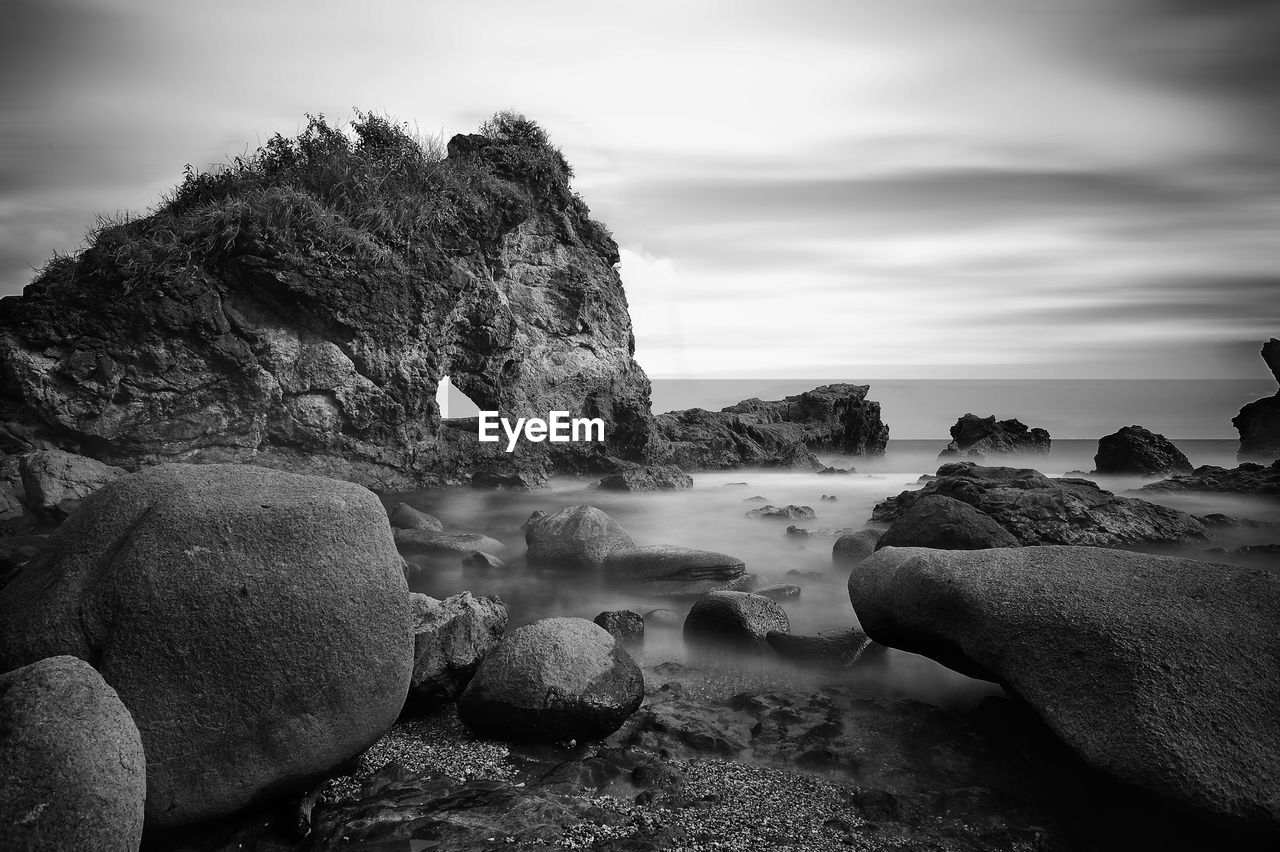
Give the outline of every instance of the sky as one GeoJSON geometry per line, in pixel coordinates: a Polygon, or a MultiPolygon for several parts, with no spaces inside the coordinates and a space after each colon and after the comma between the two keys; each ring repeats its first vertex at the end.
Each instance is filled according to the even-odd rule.
{"type": "Polygon", "coordinates": [[[0,27],[0,293],[18,293],[52,252],[76,250],[98,214],[146,210],[180,179],[185,163],[204,169],[306,126],[305,112],[346,120],[359,108],[393,116],[428,136],[470,132],[496,110],[512,108],[543,124],[576,170],[575,186],[618,240],[641,364],[655,378],[1125,378],[1210,379],[1267,377],[1258,345],[1280,331],[1280,4],[1250,0],[899,0],[752,2],[330,2],[2,0],[0,27]]]}

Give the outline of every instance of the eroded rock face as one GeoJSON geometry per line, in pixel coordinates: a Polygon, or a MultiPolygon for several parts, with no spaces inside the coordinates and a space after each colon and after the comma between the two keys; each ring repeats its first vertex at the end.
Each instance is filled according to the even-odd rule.
{"type": "Polygon", "coordinates": [[[1070,478],[1051,479],[1032,469],[981,466],[968,461],[939,466],[937,478],[915,491],[905,491],[874,506],[871,520],[890,524],[907,513],[916,502],[936,493],[964,502],[986,514],[1023,545],[1069,544],[1105,547],[1197,541],[1209,537],[1203,523],[1187,513],[1134,498],[1119,497],[1087,480],[1070,478]]]}
{"type": "Polygon", "coordinates": [[[1182,806],[1231,820],[1239,827],[1274,832],[1280,829],[1280,760],[1280,651],[1274,626],[1280,621],[1280,577],[1263,570],[1098,548],[1052,547],[950,552],[916,548],[886,548],[852,570],[849,595],[863,627],[874,641],[931,657],[963,673],[1000,681],[1037,711],[1058,736],[1095,768],[1182,806]]]}
{"type": "Polygon", "coordinates": [[[963,456],[981,458],[989,454],[1005,455],[1028,454],[1044,455],[1049,453],[1051,444],[1049,433],[1041,428],[1030,428],[1016,419],[997,421],[994,415],[984,418],[968,413],[958,419],[950,430],[952,440],[940,455],[945,456],[963,456]]]}
{"type": "Polygon", "coordinates": [[[1166,437],[1137,425],[1130,425],[1100,439],[1095,460],[1096,473],[1107,474],[1171,475],[1192,472],[1192,467],[1186,456],[1166,437]]]}
{"type": "Polygon", "coordinates": [[[147,754],[147,825],[167,828],[225,815],[261,799],[297,790],[368,746],[395,720],[404,702],[414,661],[407,587],[382,504],[371,492],[355,484],[290,474],[250,465],[163,465],[121,478],[86,498],[31,562],[0,593],[0,672],[51,656],[68,655],[91,661],[136,720],[147,754]]]}
{"type": "MultiPolygon", "coordinates": [[[[1265,461],[1280,459],[1280,390],[1274,395],[1246,404],[1232,420],[1232,425],[1240,432],[1240,443],[1237,455],[1240,460],[1265,461]]],[[[1262,346],[1261,355],[1274,376],[1280,383],[1280,340],[1272,338],[1262,346]]]]}
{"type": "Polygon", "coordinates": [[[572,416],[604,418],[609,455],[638,459],[649,441],[649,381],[632,356],[634,344],[615,243],[564,186],[551,192],[543,176],[520,172],[507,141],[468,136],[440,166],[445,182],[465,183],[476,197],[464,216],[423,227],[403,246],[381,244],[375,235],[356,233],[378,249],[363,253],[316,235],[314,251],[282,247],[276,233],[246,216],[235,241],[139,272],[119,262],[138,229],[114,231],[72,261],[52,265],[19,295],[0,300],[0,434],[9,453],[54,446],[131,468],[167,461],[241,461],[346,479],[390,491],[465,480],[473,470],[588,470],[605,470],[601,444],[529,444],[510,455],[496,444],[477,444],[476,432],[443,428],[434,394],[443,375],[482,407],[513,418],[567,410],[572,416]]]}
{"type": "Polygon", "coordinates": [[[866,399],[870,386],[835,383],[777,401],[745,400],[714,413],[698,408],[658,415],[653,419],[659,439],[651,452],[688,470],[725,469],[756,466],[819,471],[823,466],[812,453],[825,450],[860,455],[882,455],[887,444],[889,428],[880,419],[880,403],[866,399]]]}

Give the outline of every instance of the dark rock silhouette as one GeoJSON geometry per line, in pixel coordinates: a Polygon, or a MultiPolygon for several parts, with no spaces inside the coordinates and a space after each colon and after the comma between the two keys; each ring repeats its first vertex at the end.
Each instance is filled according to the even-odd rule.
{"type": "Polygon", "coordinates": [[[1029,428],[1017,419],[997,421],[994,415],[984,418],[968,413],[958,419],[950,430],[952,440],[939,456],[965,456],[979,459],[988,454],[1014,455],[1019,454],[1046,454],[1050,451],[1051,441],[1049,433],[1041,428],[1029,428]]]}
{"type": "MultiPolygon", "coordinates": [[[[1244,406],[1231,422],[1241,435],[1237,458],[1241,460],[1268,461],[1280,458],[1280,388],[1275,395],[1259,399],[1244,406]]],[[[1280,383],[1280,340],[1272,338],[1262,346],[1261,355],[1276,380],[1280,383]]]]}
{"type": "Polygon", "coordinates": [[[1192,472],[1192,466],[1186,456],[1164,435],[1152,432],[1139,425],[1130,425],[1100,439],[1095,457],[1095,474],[1110,474],[1168,475],[1192,472]]]}

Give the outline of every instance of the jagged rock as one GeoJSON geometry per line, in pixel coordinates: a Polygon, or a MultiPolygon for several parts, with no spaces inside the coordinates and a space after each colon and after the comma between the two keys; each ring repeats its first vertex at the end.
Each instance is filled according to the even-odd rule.
{"type": "Polygon", "coordinates": [[[833,545],[832,555],[833,563],[840,565],[852,565],[872,554],[879,539],[883,535],[883,531],[872,528],[866,528],[861,530],[842,534],[833,545]]]}
{"type": "Polygon", "coordinates": [[[633,547],[634,542],[624,529],[600,509],[587,505],[579,505],[562,509],[552,514],[532,517],[526,523],[525,533],[528,562],[560,566],[568,568],[599,568],[609,554],[616,550],[633,547]]]}
{"type": "Polygon", "coordinates": [[[604,611],[593,618],[594,623],[603,628],[624,645],[640,644],[644,640],[645,618],[638,613],[629,610],[604,611]]]}
{"type": "Polygon", "coordinates": [[[723,647],[757,652],[764,646],[765,636],[771,631],[790,632],[790,623],[786,614],[777,603],[769,598],[747,592],[731,591],[716,591],[703,596],[693,606],[684,621],[683,635],[686,642],[694,645],[723,647]]]}
{"type": "Polygon", "coordinates": [[[802,591],[801,587],[793,584],[774,584],[754,589],[752,593],[777,601],[791,600],[797,598],[801,595],[802,591]]]}
{"type": "Polygon", "coordinates": [[[870,646],[875,645],[862,630],[852,629],[825,632],[814,635],[803,635],[773,631],[766,634],[766,641],[780,656],[803,665],[825,668],[840,669],[849,668],[869,651],[870,646]]]}
{"type": "Polygon", "coordinates": [[[79,501],[125,473],[122,468],[106,465],[93,459],[58,450],[37,450],[21,457],[20,472],[27,506],[38,514],[51,515],[58,518],[64,517],[78,505],[79,501]]]}
{"type": "MultiPolygon", "coordinates": [[[[1237,455],[1239,460],[1268,461],[1280,459],[1280,389],[1275,394],[1246,404],[1231,421],[1240,434],[1240,442],[1237,455]]],[[[1262,347],[1261,354],[1264,361],[1278,382],[1280,382],[1280,340],[1271,337],[1262,347]]]]}
{"type": "Polygon", "coordinates": [[[477,551],[490,554],[500,553],[506,550],[505,544],[488,536],[478,533],[447,533],[433,532],[427,529],[396,529],[394,533],[394,540],[397,548],[404,553],[439,556],[452,555],[468,555],[477,551]]]}
{"type": "Polygon", "coordinates": [[[433,163],[411,135],[379,117],[356,121],[354,138],[316,118],[300,142],[286,140],[248,160],[252,173],[244,178],[203,175],[187,180],[166,204],[149,216],[98,231],[82,254],[48,264],[22,294],[0,300],[0,363],[7,378],[0,399],[1,449],[22,453],[44,442],[127,467],[162,461],[248,461],[347,479],[389,491],[463,480],[475,469],[511,473],[596,470],[603,454],[639,460],[650,440],[649,381],[632,356],[634,341],[613,240],[569,187],[569,167],[532,122],[500,116],[485,127],[491,142],[433,163]],[[524,442],[513,455],[500,443],[478,443],[475,425],[461,431],[442,425],[434,395],[444,375],[481,407],[510,416],[546,416],[551,410],[604,419],[607,444],[524,442]],[[214,239],[200,222],[221,217],[234,222],[235,240],[214,239]],[[263,194],[300,213],[276,217],[252,201],[263,194]],[[362,176],[330,194],[327,174],[334,168],[362,176]],[[283,156],[288,167],[253,166],[283,156]]]}
{"type": "Polygon", "coordinates": [[[1094,768],[1184,807],[1273,833],[1280,829],[1280,760],[1280,650],[1274,626],[1280,622],[1280,577],[1263,570],[1099,548],[1052,547],[961,552],[908,548],[883,549],[852,571],[849,582],[850,597],[862,626],[875,641],[931,657],[965,674],[997,680],[1036,710],[1059,736],[1094,768]]]}
{"type": "Polygon", "coordinates": [[[404,702],[413,662],[406,583],[383,508],[376,496],[358,485],[245,465],[162,465],[116,480],[89,497],[51,537],[46,548],[0,591],[0,670],[9,670],[49,656],[67,654],[91,660],[127,707],[140,729],[147,756],[147,822],[152,827],[180,825],[231,813],[258,799],[300,789],[368,746],[394,721],[404,702]]]}
{"type": "Polygon", "coordinates": [[[917,501],[935,493],[951,497],[982,511],[1024,545],[1070,544],[1107,547],[1112,546],[1186,542],[1204,539],[1208,534],[1202,522],[1185,512],[1136,499],[1117,496],[1084,479],[1051,479],[1032,469],[978,466],[969,461],[942,465],[935,480],[914,491],[905,491],[874,506],[872,521],[890,524],[906,513],[917,501]]]}
{"type": "Polygon", "coordinates": [[[482,664],[457,704],[462,721],[479,735],[506,740],[551,742],[574,739],[585,740],[599,739],[613,733],[641,704],[644,689],[642,673],[620,642],[600,626],[579,618],[546,618],[512,631],[482,664]]]}
{"type": "Polygon", "coordinates": [[[939,456],[967,456],[979,459],[988,454],[1049,454],[1051,441],[1048,431],[1041,428],[1030,428],[1016,419],[997,421],[994,415],[984,418],[968,413],[958,419],[950,430],[952,440],[939,456]]]}
{"type": "Polygon", "coordinates": [[[464,567],[472,569],[500,569],[505,567],[505,562],[495,555],[477,550],[467,554],[462,557],[461,562],[464,567]]]}
{"type": "Polygon", "coordinates": [[[600,489],[609,490],[639,492],[663,490],[684,490],[693,488],[693,478],[688,474],[673,465],[653,465],[625,469],[601,479],[596,485],[600,489]]]}
{"type": "Polygon", "coordinates": [[[1140,492],[1166,493],[1173,492],[1218,492],[1275,496],[1280,495],[1280,458],[1268,466],[1246,462],[1233,469],[1229,469],[1208,465],[1200,466],[1188,475],[1177,476],[1142,486],[1140,492]]]}
{"type": "Polygon", "coordinates": [[[1107,474],[1169,475],[1192,472],[1192,466],[1186,456],[1167,438],[1137,425],[1124,427],[1112,434],[1100,438],[1095,461],[1096,474],[1107,474]]]}
{"type": "Polygon", "coordinates": [[[984,512],[968,504],[941,494],[929,494],[916,501],[900,516],[893,521],[875,545],[877,550],[886,547],[921,547],[954,550],[967,550],[1021,546],[1020,541],[984,512]]]}
{"type": "Polygon", "coordinates": [[[711,591],[735,588],[745,575],[745,564],[741,559],[721,553],[671,545],[651,545],[626,548],[613,551],[604,560],[604,569],[615,582],[638,589],[649,595],[661,597],[696,597],[711,591]]]}
{"type": "Polygon", "coordinates": [[[117,694],[88,663],[71,656],[54,656],[0,675],[0,833],[6,849],[33,852],[59,852],[71,849],[136,851],[141,845],[146,791],[146,763],[137,726],[117,694]]]}
{"type": "Polygon", "coordinates": [[[817,471],[823,467],[812,452],[819,449],[859,455],[882,455],[888,440],[888,427],[881,422],[879,403],[865,399],[870,386],[836,384],[823,386],[779,401],[746,400],[715,413],[696,408],[654,416],[654,423],[661,442],[659,452],[685,470],[726,469],[755,466],[817,471]]]}
{"type": "Polygon", "coordinates": [[[499,598],[490,596],[476,598],[468,591],[440,600],[418,593],[410,593],[414,640],[414,664],[410,684],[410,696],[416,700],[433,704],[455,700],[470,680],[481,662],[500,642],[508,619],[506,607],[499,598]]]}
{"type": "Polygon", "coordinates": [[[444,527],[442,522],[437,518],[405,503],[399,503],[392,511],[389,516],[390,525],[393,529],[398,530],[418,529],[430,532],[443,532],[444,527]]]}
{"type": "Polygon", "coordinates": [[[770,505],[747,511],[746,516],[753,518],[760,518],[794,520],[813,520],[816,516],[811,507],[790,505],[783,507],[778,507],[770,505]]]}

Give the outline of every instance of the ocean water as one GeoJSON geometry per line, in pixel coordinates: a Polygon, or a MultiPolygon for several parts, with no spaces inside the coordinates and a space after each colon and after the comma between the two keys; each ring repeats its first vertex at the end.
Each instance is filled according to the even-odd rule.
{"type": "MultiPolygon", "coordinates": [[[[838,530],[864,527],[876,502],[918,486],[919,475],[936,470],[944,440],[892,441],[881,458],[824,457],[824,461],[839,467],[856,466],[855,474],[833,475],[760,470],[695,473],[693,490],[635,494],[594,490],[589,479],[561,478],[544,489],[528,492],[455,488],[386,496],[389,507],[403,497],[440,518],[449,530],[479,531],[505,543],[505,569],[465,569],[457,558],[412,558],[411,588],[440,598],[463,590],[500,596],[510,609],[510,628],[547,616],[575,616],[591,619],[604,610],[672,608],[683,615],[690,602],[648,597],[614,586],[598,573],[528,566],[521,525],[534,510],[554,511],[570,505],[591,504],[605,511],[628,531],[637,544],[671,544],[723,552],[739,557],[764,584],[793,583],[803,588],[799,599],[782,602],[796,634],[850,628],[858,623],[846,590],[848,570],[832,566],[831,551],[838,530]],[[792,522],[748,518],[745,513],[760,504],[743,501],[761,495],[774,505],[806,505],[815,511],[814,521],[792,522]],[[790,522],[816,533],[801,539],[785,534],[790,522]],[[823,495],[837,497],[835,502],[820,500],[823,495]]],[[[937,700],[975,700],[996,688],[965,678],[919,656],[893,651],[875,669],[845,676],[874,681],[874,691],[937,700]]],[[[1259,520],[1280,520],[1276,502],[1228,495],[1151,496],[1147,498],[1198,513],[1219,511],[1259,520]]],[[[1034,467],[1054,477],[1072,470],[1090,471],[1097,441],[1055,441],[1050,455],[1006,463],[1034,467]]],[[[1190,440],[1179,443],[1193,464],[1234,465],[1234,440],[1190,440]]],[[[638,654],[642,661],[683,660],[688,656],[677,631],[650,632],[638,654]]],[[[1206,559],[1205,547],[1268,543],[1275,537],[1273,531],[1246,528],[1230,531],[1223,540],[1181,548],[1181,555],[1206,559]]],[[[1095,481],[1117,494],[1153,480],[1134,477],[1103,477],[1095,481]]],[[[749,665],[770,667],[783,664],[766,659],[749,665]]],[[[725,665],[744,665],[744,660],[725,661],[725,665]]]]}

